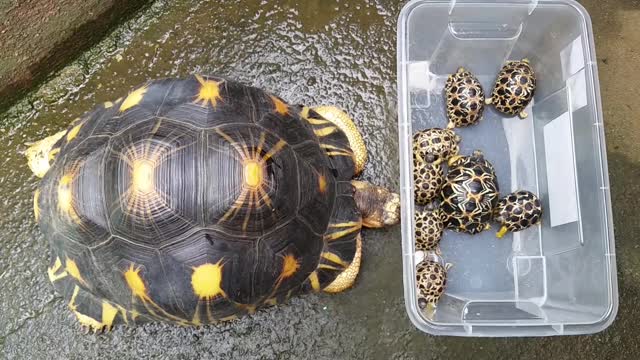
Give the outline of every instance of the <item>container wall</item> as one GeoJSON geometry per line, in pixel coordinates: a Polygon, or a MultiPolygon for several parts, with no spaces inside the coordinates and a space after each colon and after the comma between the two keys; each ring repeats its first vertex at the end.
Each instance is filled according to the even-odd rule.
{"type": "Polygon", "coordinates": [[[608,185],[596,69],[592,57],[593,45],[589,21],[582,9],[570,1],[517,2],[414,1],[405,7],[399,22],[398,50],[400,146],[402,176],[403,226],[407,306],[412,319],[421,329],[433,333],[474,336],[546,335],[597,331],[614,315],[617,299],[608,185]],[[422,129],[447,126],[442,92],[447,75],[463,65],[480,79],[486,94],[490,92],[497,73],[505,60],[528,58],[537,72],[538,86],[534,100],[527,110],[530,115],[526,120],[505,117],[488,107],[479,125],[457,130],[463,139],[461,146],[462,154],[481,149],[496,168],[502,195],[517,189],[527,189],[540,194],[546,212],[542,225],[497,240],[492,230],[472,237],[446,231],[441,244],[443,257],[454,266],[448,273],[448,287],[433,318],[427,319],[416,307],[413,245],[413,194],[410,146],[412,132],[422,129]]]}

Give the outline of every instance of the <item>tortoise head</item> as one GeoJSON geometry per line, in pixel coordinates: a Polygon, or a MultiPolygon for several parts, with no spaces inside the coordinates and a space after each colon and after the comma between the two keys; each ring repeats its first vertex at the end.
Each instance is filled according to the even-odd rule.
{"type": "Polygon", "coordinates": [[[29,169],[37,176],[41,178],[46,174],[53,162],[60,149],[55,147],[58,142],[67,133],[66,129],[46,138],[32,143],[28,143],[29,148],[23,153],[27,158],[29,169]]]}

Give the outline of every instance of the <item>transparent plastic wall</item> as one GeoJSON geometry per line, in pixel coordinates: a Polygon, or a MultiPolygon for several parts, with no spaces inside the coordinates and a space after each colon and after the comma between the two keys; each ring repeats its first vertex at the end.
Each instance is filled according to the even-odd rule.
{"type": "Polygon", "coordinates": [[[584,9],[572,0],[562,1],[414,1],[405,6],[398,23],[398,69],[403,241],[406,304],[410,316],[418,328],[434,334],[477,336],[520,336],[572,334],[600,331],[611,323],[617,310],[617,286],[609,188],[599,90],[590,21],[584,9]],[[416,306],[415,266],[423,254],[414,252],[413,227],[414,210],[411,153],[411,134],[420,129],[446,126],[443,86],[448,75],[462,65],[475,74],[488,95],[499,70],[506,60],[528,58],[536,72],[538,84],[534,99],[527,109],[529,117],[524,120],[504,116],[488,106],[479,125],[456,130],[462,137],[462,154],[479,148],[495,166],[502,195],[521,188],[533,191],[543,199],[545,214],[541,226],[496,239],[494,230],[471,236],[446,231],[441,244],[444,259],[453,265],[448,274],[448,287],[432,319],[427,319],[416,306]]]}

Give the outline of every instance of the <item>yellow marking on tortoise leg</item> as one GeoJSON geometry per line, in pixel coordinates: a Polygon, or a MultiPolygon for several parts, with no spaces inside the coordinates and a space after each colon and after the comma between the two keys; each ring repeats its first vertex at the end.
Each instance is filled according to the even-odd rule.
{"type": "Polygon", "coordinates": [[[60,270],[62,269],[62,263],[59,257],[56,257],[56,259],[52,267],[48,268],[48,275],[50,282],[54,283],[54,282],[67,276],[68,275],[67,271],[63,270],[60,274],[55,274],[60,270]]]}
{"type": "Polygon", "coordinates": [[[191,279],[191,283],[194,293],[202,300],[210,300],[220,296],[227,297],[221,286],[222,278],[222,270],[223,268],[222,259],[215,264],[207,263],[193,268],[193,271],[191,279]]]}
{"type": "Polygon", "coordinates": [[[23,153],[27,158],[28,165],[32,172],[38,177],[42,178],[50,168],[50,163],[53,159],[51,157],[52,151],[54,146],[60,139],[66,135],[67,131],[64,130],[39,141],[29,144],[29,148],[23,153]]]}
{"type": "Polygon", "coordinates": [[[201,75],[196,75],[196,78],[201,85],[199,92],[194,101],[194,103],[201,103],[201,106],[205,106],[209,103],[215,108],[218,101],[221,101],[219,82],[204,79],[201,75]]]}
{"type": "Polygon", "coordinates": [[[343,291],[349,288],[354,284],[360,268],[362,252],[362,244],[361,237],[359,234],[356,240],[356,252],[354,257],[350,265],[341,273],[327,286],[323,290],[324,292],[331,293],[335,293],[343,291]]]}
{"type": "Polygon", "coordinates": [[[485,104],[487,105],[491,105],[493,101],[494,100],[490,97],[489,97],[485,99],[485,104]]]}
{"type": "Polygon", "coordinates": [[[522,110],[518,115],[521,119],[523,119],[527,118],[528,114],[526,111],[522,110]]]}
{"type": "Polygon", "coordinates": [[[120,106],[119,111],[123,112],[139,104],[142,100],[148,88],[147,84],[141,87],[131,92],[125,99],[120,106]]]}
{"type": "Polygon", "coordinates": [[[507,234],[508,230],[506,226],[502,226],[498,232],[497,231],[496,237],[500,239],[504,237],[507,234]]]}
{"type": "Polygon", "coordinates": [[[39,206],[39,202],[40,190],[38,189],[35,190],[33,201],[33,206],[34,216],[36,221],[39,221],[40,215],[41,210],[39,206]]]}
{"type": "Polygon", "coordinates": [[[354,154],[354,159],[356,170],[356,175],[362,172],[367,161],[367,150],[361,134],[350,116],[340,109],[333,106],[319,106],[312,109],[321,115],[321,116],[335,124],[347,137],[350,147],[354,154]]]}

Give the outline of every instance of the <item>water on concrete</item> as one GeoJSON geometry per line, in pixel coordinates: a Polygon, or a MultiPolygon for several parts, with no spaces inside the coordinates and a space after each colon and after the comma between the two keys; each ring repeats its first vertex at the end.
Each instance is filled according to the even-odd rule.
{"type": "Polygon", "coordinates": [[[588,358],[638,358],[640,343],[634,329],[640,318],[637,303],[640,293],[640,251],[635,238],[640,229],[636,198],[640,192],[640,120],[634,85],[640,83],[640,73],[634,68],[638,61],[640,2],[613,0],[583,2],[593,16],[608,143],[619,263],[621,301],[618,319],[610,329],[598,335],[534,339],[468,339],[431,337],[414,329],[405,314],[402,288],[400,230],[366,231],[363,268],[356,287],[343,295],[307,295],[235,322],[196,329],[159,324],[117,328],[104,335],[83,335],[47,279],[48,245],[32,219],[32,197],[37,181],[18,152],[24,142],[56,132],[96,103],[116,99],[147,78],[183,76],[195,72],[223,75],[272,91],[293,103],[334,104],[348,110],[364,134],[370,157],[363,178],[397,190],[399,173],[397,156],[395,55],[396,18],[404,2],[376,0],[237,1],[181,1],[156,5],[151,13],[125,25],[86,56],[64,70],[63,74],[0,116],[0,203],[0,354],[7,358],[33,359],[46,358],[217,358],[420,359],[462,358],[487,359],[588,358]]]}

